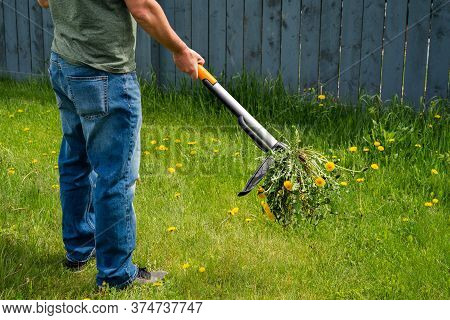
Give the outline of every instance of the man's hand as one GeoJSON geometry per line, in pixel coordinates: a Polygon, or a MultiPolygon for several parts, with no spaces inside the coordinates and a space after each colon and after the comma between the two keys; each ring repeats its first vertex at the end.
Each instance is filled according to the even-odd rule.
{"type": "Polygon", "coordinates": [[[48,0],[37,0],[38,4],[43,8],[49,8],[49,4],[48,0]]]}
{"type": "Polygon", "coordinates": [[[178,69],[183,72],[186,73],[195,81],[198,77],[198,64],[203,65],[205,61],[198,53],[191,49],[186,46],[186,48],[180,52],[173,53],[173,59],[178,69]]]}
{"type": "Polygon", "coordinates": [[[165,47],[173,53],[173,59],[178,69],[190,75],[193,80],[198,79],[198,64],[203,65],[205,61],[199,54],[189,48],[175,32],[170,25],[162,9],[156,0],[124,0],[128,9],[138,23],[144,30],[165,47]]]}

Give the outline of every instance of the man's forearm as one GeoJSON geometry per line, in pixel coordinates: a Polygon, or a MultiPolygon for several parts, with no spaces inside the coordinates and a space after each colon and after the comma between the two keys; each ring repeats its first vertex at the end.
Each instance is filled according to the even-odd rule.
{"type": "Polygon", "coordinates": [[[49,3],[48,0],[37,0],[38,4],[43,8],[47,8],[49,7],[49,3]]]}
{"type": "Polygon", "coordinates": [[[139,25],[156,40],[173,53],[180,52],[189,48],[186,45],[171,27],[169,22],[160,5],[154,0],[124,0],[129,10],[139,25]]]}

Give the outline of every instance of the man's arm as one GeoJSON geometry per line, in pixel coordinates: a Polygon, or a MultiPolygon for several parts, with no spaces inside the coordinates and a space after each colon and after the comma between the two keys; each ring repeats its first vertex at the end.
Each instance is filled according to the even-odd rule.
{"type": "Polygon", "coordinates": [[[165,47],[173,53],[173,58],[176,65],[179,70],[188,74],[194,79],[198,79],[198,65],[199,63],[203,65],[205,61],[200,55],[187,46],[171,27],[161,7],[156,0],[124,0],[128,9],[138,23],[144,30],[165,47]]]}
{"type": "Polygon", "coordinates": [[[49,8],[49,4],[48,0],[37,0],[38,4],[43,8],[49,8]]]}

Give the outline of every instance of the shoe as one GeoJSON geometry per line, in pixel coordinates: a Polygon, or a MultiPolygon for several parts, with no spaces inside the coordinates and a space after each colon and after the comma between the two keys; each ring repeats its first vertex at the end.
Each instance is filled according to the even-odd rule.
{"type": "Polygon", "coordinates": [[[63,263],[64,267],[69,270],[75,272],[80,272],[83,268],[89,261],[90,260],[95,257],[95,248],[94,251],[93,251],[88,259],[82,262],[75,262],[70,260],[66,258],[64,262],[63,263]]]}
{"type": "Polygon", "coordinates": [[[154,271],[150,272],[145,268],[138,268],[138,272],[136,277],[135,279],[136,283],[141,284],[153,283],[158,282],[164,279],[164,278],[168,273],[169,272],[161,271],[154,271]]]}

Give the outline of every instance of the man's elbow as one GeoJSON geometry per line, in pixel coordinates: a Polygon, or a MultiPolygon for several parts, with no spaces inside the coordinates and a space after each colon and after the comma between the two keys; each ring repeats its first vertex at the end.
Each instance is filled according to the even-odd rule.
{"type": "Polygon", "coordinates": [[[144,0],[142,1],[137,1],[133,2],[129,1],[128,6],[129,11],[138,23],[145,22],[149,20],[151,16],[151,15],[155,10],[158,5],[158,3],[154,0],[144,0]]]}
{"type": "Polygon", "coordinates": [[[43,8],[49,8],[49,4],[48,0],[37,0],[38,4],[43,8]]]}

